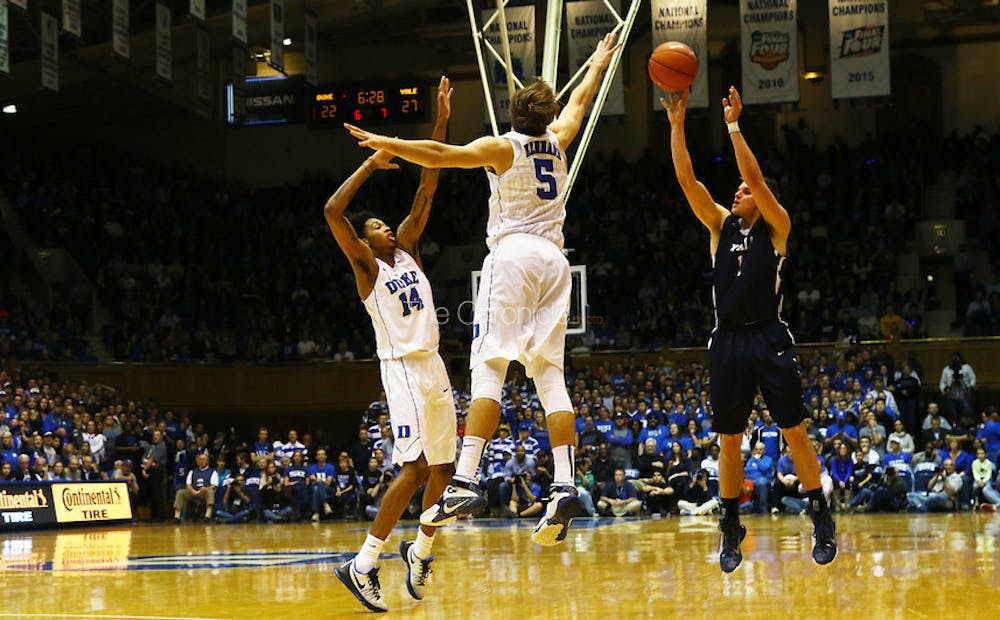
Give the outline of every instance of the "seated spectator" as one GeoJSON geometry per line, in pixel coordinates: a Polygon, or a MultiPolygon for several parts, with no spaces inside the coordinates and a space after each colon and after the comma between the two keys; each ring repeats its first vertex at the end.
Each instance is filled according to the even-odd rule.
{"type": "Polygon", "coordinates": [[[691,482],[683,499],[678,499],[677,504],[681,515],[699,515],[708,514],[714,511],[718,508],[718,499],[712,496],[709,490],[708,485],[709,476],[707,470],[699,470],[691,482]]]}
{"type": "Polygon", "coordinates": [[[971,476],[971,466],[974,459],[972,455],[961,449],[958,438],[949,438],[946,443],[947,447],[940,452],[942,461],[948,460],[952,460],[955,466],[957,472],[961,475],[971,476]]]}
{"type": "MultiPolygon", "coordinates": [[[[286,491],[283,478],[273,461],[268,463],[260,484],[260,499],[262,507],[262,516],[268,523],[287,522],[295,516],[295,511],[292,500],[286,491]]],[[[354,514],[353,509],[356,504],[356,500],[351,506],[350,515],[354,514]]],[[[352,476],[352,492],[353,490],[353,474],[352,476]]]]}
{"type": "Polygon", "coordinates": [[[240,523],[249,519],[252,513],[252,503],[250,497],[245,488],[245,476],[237,473],[226,488],[223,498],[222,506],[216,513],[216,520],[230,524],[240,523]]]}
{"type": "Polygon", "coordinates": [[[898,440],[894,439],[890,441],[890,450],[883,458],[882,464],[883,468],[892,467],[898,472],[902,470],[911,471],[911,466],[912,456],[911,455],[901,451],[900,445],[898,440]]]}
{"type": "MultiPolygon", "coordinates": [[[[133,470],[134,464],[129,458],[122,461],[121,470],[116,472],[111,478],[115,480],[124,480],[127,484],[130,503],[134,515],[137,514],[135,510],[138,502],[139,494],[139,487],[138,480],[133,470]]],[[[56,462],[61,471],[61,462],[56,462]]]]}
{"type": "Polygon", "coordinates": [[[596,454],[592,456],[592,469],[595,480],[599,487],[603,488],[603,485],[613,480],[615,466],[609,457],[608,452],[608,446],[605,442],[598,446],[596,454]]]}
{"type": "Polygon", "coordinates": [[[327,452],[323,448],[315,451],[316,462],[308,467],[307,474],[307,480],[309,496],[311,500],[312,522],[319,522],[321,512],[325,515],[330,515],[333,511],[329,503],[331,492],[330,486],[336,478],[336,469],[327,462],[327,452]]]}
{"type": "Polygon", "coordinates": [[[899,443],[901,451],[908,454],[912,454],[915,448],[913,438],[905,429],[901,419],[896,419],[893,424],[894,432],[890,434],[888,438],[890,442],[894,439],[899,443]]]}
{"type": "Polygon", "coordinates": [[[670,452],[667,459],[665,477],[669,485],[673,488],[675,495],[679,497],[683,495],[689,486],[691,478],[692,465],[681,445],[679,441],[674,441],[670,446],[670,452]]]}
{"type": "Polygon", "coordinates": [[[963,487],[962,477],[957,473],[954,462],[949,459],[944,461],[943,466],[936,471],[928,483],[928,491],[920,492],[911,492],[907,494],[908,508],[917,512],[926,512],[937,509],[948,511],[956,510],[963,487]]]}
{"type": "Polygon", "coordinates": [[[927,442],[924,451],[913,455],[911,464],[914,468],[919,464],[927,462],[928,463],[932,463],[936,465],[940,465],[942,461],[939,451],[935,449],[933,442],[927,442]]]}
{"type": "Polygon", "coordinates": [[[518,428],[518,438],[515,442],[515,447],[520,446],[524,447],[527,456],[534,457],[539,448],[538,441],[530,435],[533,428],[532,423],[522,422],[518,428]]]}
{"type": "Polygon", "coordinates": [[[90,455],[81,457],[82,480],[87,481],[99,481],[107,479],[107,474],[100,470],[98,463],[93,460],[90,455]]]}
{"type": "Polygon", "coordinates": [[[380,472],[376,470],[369,469],[364,478],[364,493],[361,501],[364,505],[363,513],[366,518],[374,521],[386,493],[394,479],[394,475],[393,471],[380,472]],[[372,475],[375,476],[373,480],[372,475]]]}
{"type": "Polygon", "coordinates": [[[854,464],[849,447],[842,443],[839,447],[837,454],[830,458],[828,466],[834,485],[833,497],[834,501],[834,507],[841,511],[846,510],[853,496],[851,479],[854,473],[854,464]]]}
{"type": "Polygon", "coordinates": [[[598,512],[603,515],[619,517],[627,515],[637,516],[641,509],[641,501],[637,498],[635,488],[626,481],[625,473],[622,468],[616,468],[613,475],[614,479],[604,485],[597,507],[598,512]]]}
{"type": "Polygon", "coordinates": [[[9,462],[4,461],[0,463],[0,481],[14,481],[14,472],[9,462]]]}
{"type": "Polygon", "coordinates": [[[862,489],[852,504],[858,512],[876,511],[891,512],[899,512],[907,506],[907,485],[901,477],[895,467],[890,466],[886,468],[879,484],[862,489]]]}
{"type": "Polygon", "coordinates": [[[657,453],[657,440],[649,436],[641,447],[643,451],[636,459],[635,467],[638,472],[639,479],[651,479],[654,470],[659,470],[662,474],[666,468],[665,459],[657,453]]]}
{"type": "MultiPolygon", "coordinates": [[[[989,488],[992,484],[994,472],[994,464],[988,458],[984,448],[978,447],[976,454],[976,458],[971,465],[971,470],[973,481],[973,499],[977,507],[980,504],[979,499],[980,493],[989,488]]],[[[993,503],[988,500],[987,503],[993,503]]]]}
{"type": "Polygon", "coordinates": [[[754,447],[751,455],[744,464],[745,479],[751,482],[754,486],[755,505],[754,512],[769,512],[768,496],[770,491],[770,483],[774,476],[774,464],[771,458],[765,455],[765,445],[759,441],[754,447]]]}
{"type": "Polygon", "coordinates": [[[624,469],[628,469],[632,468],[632,456],[634,452],[634,439],[632,431],[628,426],[629,417],[623,413],[617,413],[614,418],[614,427],[608,435],[609,451],[609,456],[616,466],[624,469]]]}
{"type": "Polygon", "coordinates": [[[311,502],[307,480],[308,475],[307,468],[304,463],[304,455],[302,451],[297,450],[292,453],[290,465],[283,471],[284,484],[293,501],[294,509],[300,514],[305,514],[309,510],[311,502]]]}
{"type": "Polygon", "coordinates": [[[532,517],[541,514],[544,505],[539,500],[541,493],[541,488],[533,481],[532,470],[525,469],[515,479],[512,483],[513,489],[512,495],[509,501],[506,516],[519,518],[524,517],[532,517]]]}
{"type": "MultiPolygon", "coordinates": [[[[779,510],[779,506],[784,505],[783,498],[787,496],[800,498],[799,487],[799,481],[795,470],[794,463],[790,455],[787,445],[783,445],[781,455],[777,462],[775,479],[771,481],[771,486],[769,502],[771,512],[776,514],[779,510]]],[[[843,448],[845,444],[838,444],[843,448]]]]}
{"type": "Polygon", "coordinates": [[[346,515],[352,515],[356,514],[358,499],[356,483],[357,477],[354,468],[351,464],[348,456],[340,456],[336,470],[336,487],[331,498],[331,505],[333,509],[346,515]]]}
{"type": "Polygon", "coordinates": [[[585,511],[588,516],[595,516],[596,512],[593,498],[596,488],[594,477],[590,469],[591,462],[589,458],[585,457],[576,459],[575,485],[579,493],[579,497],[585,511]]]}
{"type": "Polygon", "coordinates": [[[653,514],[665,515],[673,512],[677,504],[674,495],[674,490],[667,482],[661,470],[654,470],[650,478],[642,481],[640,486],[637,490],[641,493],[645,494],[644,499],[647,512],[653,514]]]}
{"type": "Polygon", "coordinates": [[[590,446],[596,446],[606,441],[606,436],[594,427],[594,418],[589,415],[584,418],[584,429],[579,436],[579,447],[581,451],[590,446]]]}
{"type": "Polygon", "coordinates": [[[536,460],[533,456],[529,456],[525,444],[517,444],[514,450],[514,456],[506,462],[503,472],[503,481],[499,486],[499,496],[501,507],[507,507],[514,500],[513,493],[523,473],[528,470],[534,474],[536,467],[536,460]]]}
{"type": "Polygon", "coordinates": [[[189,471],[185,481],[185,486],[176,492],[174,504],[174,519],[179,522],[186,513],[186,508],[190,501],[195,500],[203,501],[206,506],[204,518],[208,520],[212,519],[215,499],[215,491],[219,484],[218,473],[209,467],[209,457],[205,454],[199,454],[196,458],[196,468],[189,471]]]}

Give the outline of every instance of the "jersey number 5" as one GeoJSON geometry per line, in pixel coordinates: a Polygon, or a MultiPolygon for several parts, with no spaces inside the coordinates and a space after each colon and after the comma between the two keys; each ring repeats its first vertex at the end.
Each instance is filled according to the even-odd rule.
{"type": "Polygon", "coordinates": [[[411,314],[411,310],[423,310],[424,304],[419,295],[417,288],[413,287],[410,291],[409,295],[404,291],[398,296],[402,304],[402,316],[407,316],[411,314]]]}
{"type": "Polygon", "coordinates": [[[539,187],[536,191],[538,197],[547,200],[551,200],[557,197],[557,192],[556,179],[552,175],[554,168],[554,162],[549,159],[534,159],[535,171],[537,180],[545,186],[539,187]]]}

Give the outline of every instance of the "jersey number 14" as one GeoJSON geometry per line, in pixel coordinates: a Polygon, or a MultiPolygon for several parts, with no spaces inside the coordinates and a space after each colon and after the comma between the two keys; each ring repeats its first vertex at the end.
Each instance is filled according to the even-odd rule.
{"type": "Polygon", "coordinates": [[[415,287],[410,290],[409,295],[405,291],[399,294],[399,298],[402,304],[402,316],[405,317],[411,314],[411,311],[423,309],[424,305],[416,287],[415,287]]]}

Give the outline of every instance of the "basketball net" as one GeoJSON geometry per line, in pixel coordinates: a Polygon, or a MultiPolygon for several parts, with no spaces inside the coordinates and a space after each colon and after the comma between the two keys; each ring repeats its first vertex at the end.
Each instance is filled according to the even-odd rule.
{"type": "MultiPolygon", "coordinates": [[[[496,9],[480,26],[473,0],[466,0],[477,61],[484,91],[488,115],[494,136],[500,136],[489,73],[484,56],[484,51],[492,56],[506,72],[506,85],[510,97],[524,85],[514,72],[510,49],[505,9],[510,0],[496,0],[496,9]],[[501,51],[497,49],[487,38],[486,33],[495,22],[500,28],[501,51]]],[[[630,5],[624,19],[609,0],[602,0],[616,23],[613,32],[617,33],[622,46],[614,55],[602,81],[584,126],[582,135],[568,173],[568,183],[564,197],[567,202],[616,73],[620,65],[622,56],[642,0],[630,0],[630,5]]],[[[562,88],[557,87],[558,63],[564,0],[548,0],[545,27],[543,34],[543,56],[541,77],[556,90],[559,101],[580,80],[587,70],[589,63],[583,64],[562,88]]]]}

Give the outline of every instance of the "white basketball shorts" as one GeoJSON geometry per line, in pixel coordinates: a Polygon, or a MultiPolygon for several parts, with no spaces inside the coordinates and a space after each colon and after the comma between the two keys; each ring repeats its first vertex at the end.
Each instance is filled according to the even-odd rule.
{"type": "Polygon", "coordinates": [[[450,380],[443,362],[438,353],[417,352],[401,358],[382,360],[380,364],[382,382],[386,395],[391,425],[394,433],[393,464],[397,466],[415,461],[424,453],[428,465],[453,464],[456,454],[456,415],[450,380]]]}
{"type": "Polygon", "coordinates": [[[533,377],[545,362],[562,369],[564,364],[566,324],[570,306],[572,284],[568,260],[554,243],[537,235],[515,234],[501,238],[484,261],[475,308],[470,363],[471,368],[492,359],[518,360],[525,366],[528,376],[533,377]]]}

